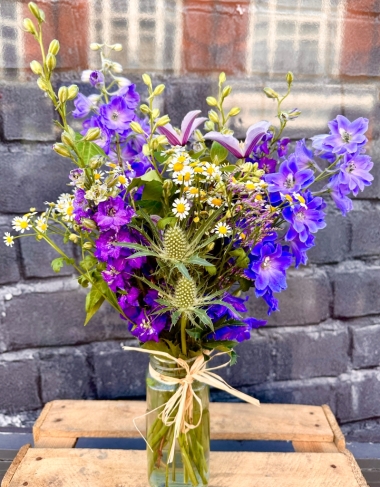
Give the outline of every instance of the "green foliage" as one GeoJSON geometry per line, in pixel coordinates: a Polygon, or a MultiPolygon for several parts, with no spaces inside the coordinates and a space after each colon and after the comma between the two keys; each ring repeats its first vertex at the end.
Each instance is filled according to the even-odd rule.
{"type": "Polygon", "coordinates": [[[104,152],[96,143],[87,141],[81,141],[76,143],[76,149],[81,162],[81,167],[87,167],[92,157],[99,155],[105,157],[106,155],[104,152]]]}
{"type": "Polygon", "coordinates": [[[210,154],[211,159],[213,163],[218,165],[219,164],[223,162],[227,158],[228,154],[228,150],[217,142],[213,142],[211,147],[210,154]]]}
{"type": "Polygon", "coordinates": [[[54,272],[58,273],[62,267],[66,264],[67,265],[72,265],[75,263],[74,259],[70,259],[65,257],[60,257],[55,259],[51,262],[51,266],[54,272]]]}

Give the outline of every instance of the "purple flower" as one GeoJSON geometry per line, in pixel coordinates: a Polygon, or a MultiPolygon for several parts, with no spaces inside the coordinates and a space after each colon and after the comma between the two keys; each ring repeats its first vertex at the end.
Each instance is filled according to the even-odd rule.
{"type": "Polygon", "coordinates": [[[145,294],[144,301],[147,305],[152,307],[157,306],[156,300],[158,299],[159,295],[158,296],[158,291],[151,289],[145,294]]]}
{"type": "Polygon", "coordinates": [[[122,289],[125,287],[124,276],[127,278],[128,276],[125,272],[125,259],[109,259],[106,270],[102,272],[102,275],[104,280],[112,291],[116,292],[118,288],[122,289]]]}
{"type": "Polygon", "coordinates": [[[98,71],[92,71],[89,77],[89,81],[93,87],[97,88],[98,89],[102,88],[104,85],[104,76],[102,72],[98,71]]]}
{"type": "Polygon", "coordinates": [[[305,169],[312,168],[314,167],[313,154],[312,150],[308,149],[306,145],[305,139],[301,139],[303,140],[297,141],[295,151],[295,157],[297,165],[299,169],[305,169]]]}
{"type": "Polygon", "coordinates": [[[258,320],[254,318],[247,318],[243,320],[246,324],[245,326],[241,325],[227,325],[220,328],[208,334],[205,338],[207,340],[228,340],[240,342],[250,339],[250,333],[253,328],[258,328],[266,324],[266,320],[258,320]]]}
{"type": "Polygon", "coordinates": [[[74,101],[75,110],[72,113],[73,117],[76,118],[82,118],[88,115],[92,109],[96,108],[96,105],[94,103],[96,97],[97,99],[97,95],[91,95],[88,97],[85,96],[81,93],[79,93],[74,101]]]}
{"type": "Polygon", "coordinates": [[[363,191],[365,186],[369,186],[374,178],[369,172],[373,166],[370,156],[357,153],[355,154],[345,154],[343,162],[339,167],[340,171],[330,179],[336,184],[347,186],[356,197],[359,191],[363,191]]]}
{"type": "Polygon", "coordinates": [[[136,85],[134,84],[130,84],[130,85],[122,87],[118,92],[118,96],[120,96],[125,100],[126,104],[129,109],[134,110],[136,109],[140,101],[140,96],[138,92],[136,90],[136,85]]]}
{"type": "Polygon", "coordinates": [[[298,268],[300,264],[305,265],[307,264],[308,259],[307,255],[307,251],[315,245],[314,241],[315,239],[311,233],[307,238],[305,242],[302,242],[298,236],[291,240],[286,242],[286,246],[288,246],[290,251],[295,259],[295,267],[298,268]]]}
{"type": "Polygon", "coordinates": [[[127,103],[122,96],[116,96],[111,98],[111,100],[109,104],[102,105],[100,108],[100,114],[102,118],[102,123],[109,129],[121,133],[129,129],[129,123],[133,120],[134,116],[134,111],[127,107],[127,103]]]}
{"type": "Polygon", "coordinates": [[[322,211],[327,205],[321,197],[313,197],[310,192],[304,194],[305,203],[301,202],[284,208],[282,214],[284,219],[290,223],[290,226],[286,235],[286,240],[292,240],[298,236],[301,242],[306,242],[310,233],[315,233],[326,226],[324,219],[325,213],[322,211]]]}
{"type": "Polygon", "coordinates": [[[352,122],[342,115],[338,115],[335,120],[330,121],[328,125],[330,129],[330,135],[320,135],[312,138],[313,142],[313,147],[317,149],[335,154],[354,153],[368,141],[364,134],[368,129],[368,119],[361,117],[352,122]]]}
{"type": "Polygon", "coordinates": [[[245,271],[245,275],[250,279],[255,279],[255,287],[257,291],[262,292],[268,289],[274,292],[280,292],[286,288],[286,270],[291,264],[292,259],[291,254],[282,248],[281,245],[272,241],[266,241],[264,240],[255,246],[250,255],[250,262],[248,267],[245,271]]]}
{"type": "Polygon", "coordinates": [[[310,169],[300,169],[298,168],[294,154],[292,154],[288,159],[281,163],[278,173],[268,174],[265,177],[265,181],[269,184],[268,189],[269,192],[280,192],[284,194],[289,194],[297,192],[311,183],[314,178],[314,172],[310,169]]]}
{"type": "Polygon", "coordinates": [[[88,207],[88,203],[85,197],[85,190],[81,188],[76,188],[73,203],[73,215],[74,219],[77,223],[81,223],[82,218],[90,218],[92,215],[92,210],[88,207]]]}
{"type": "Polygon", "coordinates": [[[271,159],[266,157],[262,157],[262,158],[258,160],[258,168],[264,170],[266,174],[274,173],[276,169],[277,162],[275,159],[271,159]]]}
{"type": "Polygon", "coordinates": [[[268,309],[267,313],[269,316],[272,312],[276,311],[279,311],[279,303],[277,299],[273,296],[273,293],[271,289],[267,288],[265,290],[261,291],[260,291],[256,289],[255,293],[257,297],[261,297],[266,303],[268,305],[268,309]]]}
{"type": "MultiPolygon", "coordinates": [[[[219,319],[224,316],[228,317],[228,319],[240,319],[239,315],[234,312],[228,308],[220,304],[216,304],[209,307],[207,313],[211,319],[215,321],[219,319]]],[[[243,313],[248,311],[244,304],[247,301],[248,297],[242,298],[237,297],[227,293],[221,298],[227,303],[231,304],[238,313],[243,313]]]]}
{"type": "Polygon", "coordinates": [[[183,120],[181,124],[181,130],[179,134],[169,123],[164,126],[158,128],[157,130],[160,134],[165,135],[169,142],[173,146],[184,146],[188,141],[190,137],[197,127],[203,122],[208,119],[204,117],[197,118],[197,116],[202,110],[195,110],[187,113],[183,120]]]}
{"type": "Polygon", "coordinates": [[[337,183],[337,180],[330,182],[327,186],[328,191],[337,207],[341,211],[344,216],[353,209],[353,204],[351,199],[347,196],[350,192],[348,186],[342,185],[337,183]]]}
{"type": "Polygon", "coordinates": [[[98,208],[98,212],[94,215],[94,219],[98,225],[99,229],[102,231],[104,231],[112,229],[117,230],[121,226],[129,223],[135,214],[133,208],[126,206],[124,200],[119,196],[115,198],[109,198],[109,200],[99,203],[98,208]]]}
{"type": "Polygon", "coordinates": [[[248,157],[255,147],[262,139],[270,127],[270,123],[265,121],[261,121],[249,127],[247,131],[245,143],[242,146],[237,139],[231,135],[225,135],[214,131],[210,132],[203,137],[207,140],[212,140],[218,142],[233,154],[236,158],[244,158],[248,157]]]}
{"type": "Polygon", "coordinates": [[[147,313],[143,310],[139,315],[134,321],[135,325],[129,327],[131,334],[139,339],[139,341],[145,343],[145,342],[153,340],[157,342],[159,341],[159,333],[165,328],[167,321],[167,316],[163,315],[151,315],[147,313]]]}
{"type": "Polygon", "coordinates": [[[277,152],[279,157],[283,157],[286,156],[288,149],[288,145],[290,142],[290,138],[283,138],[279,140],[277,144],[277,152]]]}
{"type": "Polygon", "coordinates": [[[119,246],[113,245],[117,242],[133,242],[134,240],[131,235],[129,231],[125,229],[121,229],[117,232],[111,229],[100,234],[99,238],[95,241],[96,248],[94,252],[94,256],[100,260],[106,261],[110,258],[119,258],[121,254],[127,256],[131,254],[130,250],[119,246]]]}

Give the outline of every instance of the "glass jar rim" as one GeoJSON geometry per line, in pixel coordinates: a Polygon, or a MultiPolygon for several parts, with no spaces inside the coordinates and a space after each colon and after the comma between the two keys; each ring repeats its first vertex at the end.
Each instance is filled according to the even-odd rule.
{"type": "MultiPolygon", "coordinates": [[[[150,354],[150,361],[153,368],[159,367],[161,371],[169,371],[172,373],[178,371],[184,371],[185,369],[173,360],[168,359],[158,356],[152,354],[151,356],[150,354]]],[[[184,360],[190,367],[193,364],[197,357],[193,357],[188,359],[184,360]]]]}

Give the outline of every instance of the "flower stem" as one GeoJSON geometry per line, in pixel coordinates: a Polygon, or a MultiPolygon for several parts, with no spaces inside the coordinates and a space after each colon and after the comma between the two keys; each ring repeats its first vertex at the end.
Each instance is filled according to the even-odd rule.
{"type": "Polygon", "coordinates": [[[182,313],[181,318],[181,343],[182,353],[185,357],[187,354],[186,335],[186,329],[187,319],[185,313],[182,313]]]}

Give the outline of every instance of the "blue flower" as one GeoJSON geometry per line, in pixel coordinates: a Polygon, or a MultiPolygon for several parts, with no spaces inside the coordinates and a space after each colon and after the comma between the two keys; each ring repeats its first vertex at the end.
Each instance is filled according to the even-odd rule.
{"type": "Polygon", "coordinates": [[[91,72],[90,76],[89,77],[89,81],[92,86],[98,89],[101,89],[104,85],[104,76],[102,72],[96,70],[96,71],[91,72]]]}
{"type": "Polygon", "coordinates": [[[220,328],[208,334],[205,338],[207,340],[228,340],[240,342],[250,339],[250,333],[253,328],[258,328],[262,326],[265,326],[266,322],[265,320],[258,320],[254,318],[247,318],[242,321],[245,323],[245,326],[241,325],[227,325],[220,328]]]}
{"type": "Polygon", "coordinates": [[[314,166],[313,155],[313,151],[312,150],[307,148],[305,141],[305,139],[301,139],[303,140],[297,141],[295,151],[295,155],[297,166],[301,169],[313,168],[314,166]]]}
{"type": "Polygon", "coordinates": [[[133,120],[134,116],[134,111],[129,108],[126,102],[123,97],[119,96],[113,96],[109,104],[102,105],[100,108],[100,114],[102,117],[102,122],[107,129],[113,130],[121,134],[129,129],[129,123],[133,120]]]}
{"type": "Polygon", "coordinates": [[[269,184],[268,188],[269,192],[280,192],[284,194],[290,194],[296,192],[298,192],[312,182],[314,178],[314,172],[309,169],[300,169],[297,165],[295,156],[293,154],[280,165],[278,173],[264,175],[265,181],[269,184]]]}
{"type": "Polygon", "coordinates": [[[333,185],[342,185],[346,186],[356,197],[359,192],[364,190],[365,186],[369,186],[374,178],[369,171],[373,168],[373,163],[368,155],[357,154],[345,154],[344,157],[343,162],[339,167],[340,171],[330,179],[333,185]]]}
{"type": "Polygon", "coordinates": [[[330,182],[327,186],[328,191],[337,207],[341,211],[344,216],[353,209],[353,204],[351,199],[347,196],[350,192],[348,186],[340,184],[336,180],[330,182]]]}
{"type": "Polygon", "coordinates": [[[111,198],[98,204],[98,211],[93,217],[101,231],[106,231],[112,229],[117,230],[121,226],[130,223],[135,213],[132,207],[129,207],[119,195],[115,198],[111,198]]]}
{"type": "Polygon", "coordinates": [[[293,256],[295,260],[295,267],[298,268],[300,264],[305,265],[307,264],[308,259],[307,255],[307,251],[311,249],[315,244],[314,242],[315,238],[311,233],[307,238],[305,242],[302,242],[298,235],[293,239],[286,242],[286,246],[288,246],[290,251],[293,256]]]}
{"type": "Polygon", "coordinates": [[[311,233],[315,233],[320,229],[324,228],[326,224],[324,220],[325,214],[322,210],[326,207],[326,204],[321,197],[313,197],[310,192],[306,192],[303,196],[306,203],[301,202],[284,208],[282,214],[284,219],[290,223],[288,231],[285,238],[289,241],[299,236],[300,242],[306,242],[310,234],[311,233]]]}
{"type": "Polygon", "coordinates": [[[74,101],[75,110],[72,113],[73,117],[76,118],[82,118],[88,115],[92,109],[97,108],[94,104],[94,99],[93,97],[97,95],[90,95],[90,97],[87,97],[82,94],[83,93],[79,93],[74,101]]]}

